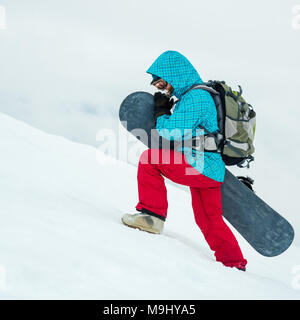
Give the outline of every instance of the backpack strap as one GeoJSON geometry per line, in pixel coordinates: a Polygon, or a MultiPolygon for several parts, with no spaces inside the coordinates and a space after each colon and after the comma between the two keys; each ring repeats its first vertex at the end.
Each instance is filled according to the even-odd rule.
{"type": "Polygon", "coordinates": [[[219,92],[217,91],[213,88],[204,83],[205,84],[199,84],[195,85],[188,89],[185,93],[189,92],[190,90],[197,89],[202,89],[209,92],[210,93],[215,95],[219,95],[219,92]]]}
{"type": "Polygon", "coordinates": [[[219,95],[219,92],[214,89],[210,86],[209,86],[205,83],[201,84],[195,84],[185,91],[182,95],[182,96],[189,92],[190,91],[194,89],[202,89],[216,95],[219,95]]]}
{"type": "MultiPolygon", "coordinates": [[[[218,121],[218,125],[221,133],[217,132],[212,133],[203,126],[198,124],[198,127],[204,130],[206,136],[205,141],[205,146],[204,151],[208,152],[221,153],[222,151],[222,147],[224,139],[224,122],[223,109],[220,96],[220,93],[210,86],[205,83],[201,84],[196,84],[191,87],[182,94],[184,95],[194,89],[201,89],[206,91],[210,93],[214,100],[217,109],[218,121]]],[[[199,138],[193,136],[193,145],[196,145],[195,149],[197,150],[200,149],[199,144],[199,138]]]]}

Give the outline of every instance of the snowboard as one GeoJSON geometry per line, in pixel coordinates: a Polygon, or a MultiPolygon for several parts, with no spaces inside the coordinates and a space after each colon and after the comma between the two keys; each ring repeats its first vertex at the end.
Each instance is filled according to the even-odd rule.
{"type": "MultiPolygon", "coordinates": [[[[222,200],[223,216],[243,237],[255,250],[264,256],[269,257],[277,256],[285,251],[292,243],[294,236],[294,231],[290,223],[277,212],[273,209],[227,169],[226,168],[225,178],[221,188],[222,200]]],[[[163,139],[155,129],[154,116],[154,100],[152,94],[140,91],[128,95],[121,104],[119,111],[119,119],[124,127],[149,148],[162,148],[166,145],[170,147],[169,143],[165,144],[163,139]]]]}

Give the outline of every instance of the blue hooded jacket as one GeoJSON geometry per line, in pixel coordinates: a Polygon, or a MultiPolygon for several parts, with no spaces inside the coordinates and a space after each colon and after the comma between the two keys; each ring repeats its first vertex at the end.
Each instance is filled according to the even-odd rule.
{"type": "MultiPolygon", "coordinates": [[[[219,131],[217,120],[217,111],[212,97],[207,91],[199,89],[192,90],[184,94],[190,87],[196,84],[202,84],[203,82],[198,73],[186,57],[175,51],[166,51],[158,57],[146,72],[152,75],[153,79],[160,78],[171,84],[174,89],[173,93],[180,101],[176,103],[172,115],[163,115],[157,118],[156,128],[161,136],[170,140],[182,139],[183,134],[186,140],[192,136],[199,135],[199,125],[201,125],[211,132],[219,131]],[[184,130],[188,130],[190,134],[186,135],[184,130]],[[178,132],[178,136],[175,135],[174,132],[178,132]]],[[[189,164],[202,174],[218,182],[223,182],[225,174],[225,165],[220,154],[208,152],[194,151],[189,147],[184,147],[176,150],[184,153],[189,164]]]]}

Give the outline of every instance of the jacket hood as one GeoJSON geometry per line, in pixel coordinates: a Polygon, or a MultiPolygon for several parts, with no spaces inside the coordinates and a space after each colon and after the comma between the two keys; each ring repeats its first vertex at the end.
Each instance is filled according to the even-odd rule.
{"type": "Polygon", "coordinates": [[[178,52],[174,51],[166,51],[158,57],[147,71],[147,73],[151,74],[154,79],[161,78],[171,84],[174,89],[173,95],[175,95],[178,99],[187,90],[194,84],[202,84],[203,82],[198,73],[188,59],[178,52]]]}

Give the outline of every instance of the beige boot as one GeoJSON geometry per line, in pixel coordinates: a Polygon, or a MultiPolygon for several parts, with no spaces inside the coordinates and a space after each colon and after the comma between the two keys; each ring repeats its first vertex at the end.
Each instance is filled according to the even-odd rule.
{"type": "Polygon", "coordinates": [[[163,231],[164,223],[164,221],[151,215],[144,213],[137,213],[135,214],[126,214],[122,217],[122,221],[126,226],[134,228],[138,228],[138,229],[152,233],[159,234],[163,231]]]}

